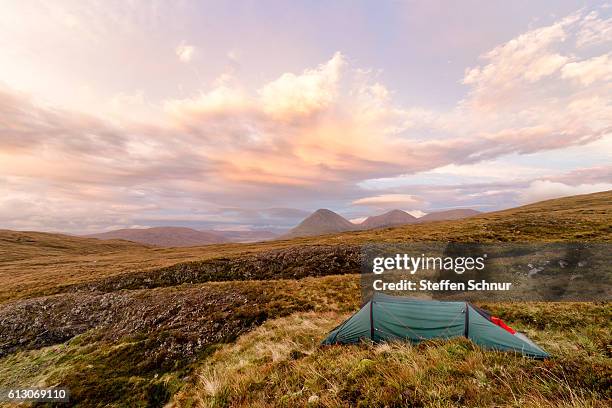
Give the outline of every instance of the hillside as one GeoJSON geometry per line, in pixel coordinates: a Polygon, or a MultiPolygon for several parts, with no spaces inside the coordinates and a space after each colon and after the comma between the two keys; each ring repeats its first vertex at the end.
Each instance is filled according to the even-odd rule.
{"type": "Polygon", "coordinates": [[[125,252],[145,248],[144,246],[136,243],[114,240],[101,241],[96,239],[73,236],[53,233],[13,231],[0,229],[0,260],[2,263],[20,260],[25,260],[42,257],[55,256],[73,256],[97,254],[105,254],[111,252],[125,252]]]}
{"type": "Polygon", "coordinates": [[[287,249],[290,254],[291,248],[317,246],[358,245],[369,242],[441,241],[486,242],[568,241],[579,240],[612,242],[612,191],[555,199],[497,212],[486,213],[460,220],[412,224],[383,230],[367,230],[263,242],[252,244],[227,243],[197,247],[175,248],[149,248],[126,242],[111,242],[54,234],[32,233],[44,237],[45,241],[15,243],[16,239],[25,240],[30,239],[31,233],[0,231],[0,253],[4,253],[0,267],[0,303],[6,299],[53,293],[64,290],[58,285],[67,286],[138,272],[154,271],[163,268],[198,261],[221,258],[230,258],[287,249]]]}
{"type": "Polygon", "coordinates": [[[245,243],[265,241],[271,240],[277,238],[278,234],[269,231],[259,230],[246,231],[232,230],[226,231],[213,231],[227,239],[227,241],[232,242],[245,243]]]}
{"type": "Polygon", "coordinates": [[[502,353],[481,350],[463,339],[408,345],[317,347],[326,333],[360,306],[360,245],[369,242],[399,242],[422,240],[494,242],[523,241],[574,241],[612,242],[612,191],[553,200],[460,220],[406,225],[398,228],[351,232],[253,244],[223,244],[184,248],[154,248],[123,242],[108,243],[91,239],[44,234],[31,241],[33,234],[0,231],[0,244],[5,254],[14,249],[30,255],[26,258],[13,257],[0,265],[0,388],[28,385],[60,385],[70,388],[75,406],[230,406],[391,406],[504,406],[513,401],[522,406],[605,406],[611,397],[607,373],[612,371],[608,347],[612,340],[609,328],[612,310],[608,303],[478,303],[526,334],[554,356],[550,361],[536,361],[502,353]]]}
{"type": "Polygon", "coordinates": [[[465,218],[473,216],[480,214],[480,212],[472,209],[454,209],[452,210],[441,211],[429,213],[419,218],[417,221],[420,222],[443,221],[446,220],[456,220],[465,218]]]}
{"type": "Polygon", "coordinates": [[[385,227],[398,226],[417,222],[417,218],[401,210],[393,210],[377,216],[370,216],[359,225],[360,228],[367,229],[380,228],[385,227]]]}
{"type": "Polygon", "coordinates": [[[321,235],[325,234],[342,232],[356,230],[358,227],[346,219],[332,211],[325,209],[319,209],[305,219],[299,224],[282,237],[286,238],[321,235]]]}
{"type": "Polygon", "coordinates": [[[153,227],[151,228],[144,228],[122,229],[101,233],[88,235],[85,237],[105,240],[110,239],[121,239],[148,245],[164,247],[180,247],[204,245],[227,242],[230,241],[221,234],[204,231],[200,231],[184,227],[153,227]]]}

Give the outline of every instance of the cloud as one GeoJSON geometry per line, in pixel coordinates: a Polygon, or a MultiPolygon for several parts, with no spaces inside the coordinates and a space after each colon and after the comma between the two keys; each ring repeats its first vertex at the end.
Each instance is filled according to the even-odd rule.
{"type": "Polygon", "coordinates": [[[342,68],[347,64],[342,54],[338,52],[327,62],[314,69],[309,69],[298,75],[291,73],[285,73],[277,79],[267,84],[259,90],[260,97],[264,111],[274,117],[281,118],[291,118],[297,116],[310,115],[328,108],[337,96],[338,86],[342,68]]]}
{"type": "Polygon", "coordinates": [[[580,194],[585,194],[603,191],[612,190],[612,183],[583,184],[575,185],[570,185],[562,183],[545,180],[536,180],[531,183],[528,188],[523,191],[520,196],[523,203],[530,203],[550,199],[580,194]]]}
{"type": "Polygon", "coordinates": [[[191,121],[198,121],[202,119],[211,120],[210,116],[221,116],[242,115],[247,113],[252,107],[252,102],[249,98],[241,89],[229,86],[222,83],[207,92],[201,92],[197,96],[190,98],[175,100],[168,100],[164,105],[165,110],[177,119],[177,123],[184,123],[187,125],[192,125],[191,121]]]}
{"type": "Polygon", "coordinates": [[[229,61],[234,64],[238,64],[240,59],[240,52],[236,50],[229,50],[226,55],[229,61]]]}
{"type": "Polygon", "coordinates": [[[560,182],[571,185],[576,185],[584,183],[589,184],[612,183],[612,165],[602,165],[600,166],[588,167],[576,169],[562,174],[549,177],[550,180],[560,182]]]}
{"type": "Polygon", "coordinates": [[[593,46],[603,43],[612,42],[612,18],[602,19],[599,15],[598,11],[593,10],[582,21],[580,30],[577,34],[576,44],[578,47],[593,46]]]}
{"type": "Polygon", "coordinates": [[[187,63],[191,62],[196,52],[196,47],[192,45],[180,44],[182,45],[177,46],[175,51],[177,56],[181,62],[186,63],[187,63]]]}
{"type": "MultiPolygon", "coordinates": [[[[375,70],[356,66],[339,51],[327,60],[296,72],[285,72],[258,86],[246,86],[234,73],[225,75],[210,87],[190,90],[188,96],[166,100],[147,124],[130,122],[128,113],[115,120],[50,106],[6,87],[0,87],[0,173],[12,181],[6,182],[4,207],[0,206],[0,217],[6,225],[17,225],[19,219],[39,225],[86,228],[96,224],[96,217],[109,225],[144,224],[142,212],[150,219],[179,220],[193,214],[197,221],[211,219],[218,223],[290,223],[304,211],[320,207],[423,208],[425,202],[441,207],[450,202],[460,205],[478,205],[481,199],[494,206],[506,206],[513,190],[527,189],[525,197],[534,197],[547,186],[530,182],[553,183],[574,186],[569,180],[537,180],[506,171],[508,182],[476,183],[474,174],[457,171],[502,157],[549,152],[590,143],[610,136],[610,54],[597,54],[596,47],[584,54],[579,47],[604,40],[585,33],[603,22],[580,11],[545,27],[535,28],[483,54],[479,63],[467,69],[461,81],[465,86],[465,97],[450,108],[432,109],[416,104],[405,106],[395,101],[394,92],[382,83],[375,70]],[[440,168],[453,169],[462,180],[460,187],[441,182],[411,190],[399,186],[387,191],[370,191],[363,181],[418,174],[440,168]],[[219,210],[238,207],[245,209],[287,208],[274,213],[219,210]],[[44,203],[33,212],[18,209],[28,200],[44,203]],[[19,191],[30,191],[26,198],[19,191]]],[[[143,93],[118,94],[116,101],[118,107],[144,104],[143,93]]],[[[182,44],[176,51],[180,61],[189,62],[196,51],[193,46],[182,44]]],[[[586,185],[599,186],[600,181],[589,181],[586,185]]]]}
{"type": "Polygon", "coordinates": [[[564,66],[562,70],[562,77],[576,80],[583,85],[590,85],[597,81],[608,81],[612,80],[612,54],[605,54],[603,55],[582,61],[569,63],[564,66]]]}
{"type": "Polygon", "coordinates": [[[580,19],[577,15],[571,15],[551,25],[532,30],[496,47],[482,56],[488,64],[467,69],[462,83],[473,86],[470,97],[479,105],[491,103],[491,97],[497,95],[510,95],[517,84],[522,82],[532,83],[552,74],[560,68],[567,61],[567,57],[560,55],[551,49],[552,45],[565,41],[567,35],[566,29],[580,19]]]}
{"type": "Polygon", "coordinates": [[[415,207],[423,205],[423,200],[412,195],[404,194],[386,194],[362,198],[352,201],[353,205],[374,207],[377,208],[390,208],[415,207]]]}

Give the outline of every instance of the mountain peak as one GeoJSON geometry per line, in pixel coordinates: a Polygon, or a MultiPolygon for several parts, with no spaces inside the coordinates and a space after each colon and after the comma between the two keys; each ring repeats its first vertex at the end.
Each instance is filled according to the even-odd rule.
{"type": "Polygon", "coordinates": [[[359,225],[365,229],[380,228],[415,223],[417,220],[417,218],[413,216],[402,210],[394,209],[383,214],[376,216],[370,216],[359,225]]]}
{"type": "Polygon", "coordinates": [[[358,229],[355,225],[340,215],[328,209],[318,209],[307,217],[299,224],[288,232],[284,237],[289,238],[289,237],[308,236],[318,235],[348,231],[358,229]]]}
{"type": "Polygon", "coordinates": [[[333,216],[339,216],[338,214],[328,209],[322,208],[320,209],[318,209],[311,214],[312,215],[310,216],[320,214],[318,215],[333,216]]]}

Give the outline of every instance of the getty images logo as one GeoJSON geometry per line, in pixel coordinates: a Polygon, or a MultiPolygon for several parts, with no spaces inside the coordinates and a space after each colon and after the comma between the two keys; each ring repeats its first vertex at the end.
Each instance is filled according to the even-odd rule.
{"type": "Polygon", "coordinates": [[[375,274],[381,274],[387,271],[405,271],[414,274],[420,270],[454,271],[457,274],[462,274],[467,271],[482,271],[485,267],[485,261],[487,254],[480,256],[426,256],[424,253],[419,256],[412,256],[408,254],[398,254],[393,256],[373,258],[372,271],[375,274]]]}

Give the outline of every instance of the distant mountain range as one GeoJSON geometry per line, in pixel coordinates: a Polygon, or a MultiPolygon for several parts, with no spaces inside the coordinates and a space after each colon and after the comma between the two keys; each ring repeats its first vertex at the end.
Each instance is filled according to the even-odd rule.
{"type": "Polygon", "coordinates": [[[319,209],[305,219],[281,238],[290,238],[304,236],[310,236],[367,229],[382,228],[411,224],[435,221],[452,220],[461,219],[480,214],[480,212],[472,209],[457,209],[430,213],[422,217],[418,218],[402,210],[392,210],[386,213],[376,216],[371,216],[359,224],[353,223],[336,213],[326,209],[319,209]]]}
{"type": "Polygon", "coordinates": [[[183,227],[161,227],[122,229],[101,233],[86,235],[86,237],[108,240],[115,239],[120,239],[148,245],[164,247],[178,247],[195,246],[234,242],[254,242],[270,240],[278,238],[289,238],[337,233],[341,232],[382,228],[433,221],[454,220],[469,217],[480,213],[470,209],[459,209],[429,213],[423,217],[417,218],[401,210],[393,210],[383,214],[369,217],[360,224],[353,223],[333,211],[326,209],[319,209],[307,217],[295,227],[282,236],[269,231],[234,231],[200,230],[183,227]]]}
{"type": "Polygon", "coordinates": [[[269,240],[277,237],[278,235],[268,231],[204,231],[183,227],[153,227],[151,228],[144,228],[122,229],[101,233],[86,235],[86,237],[108,240],[111,239],[120,239],[150,245],[164,247],[175,247],[196,246],[232,242],[253,242],[269,240]]]}

